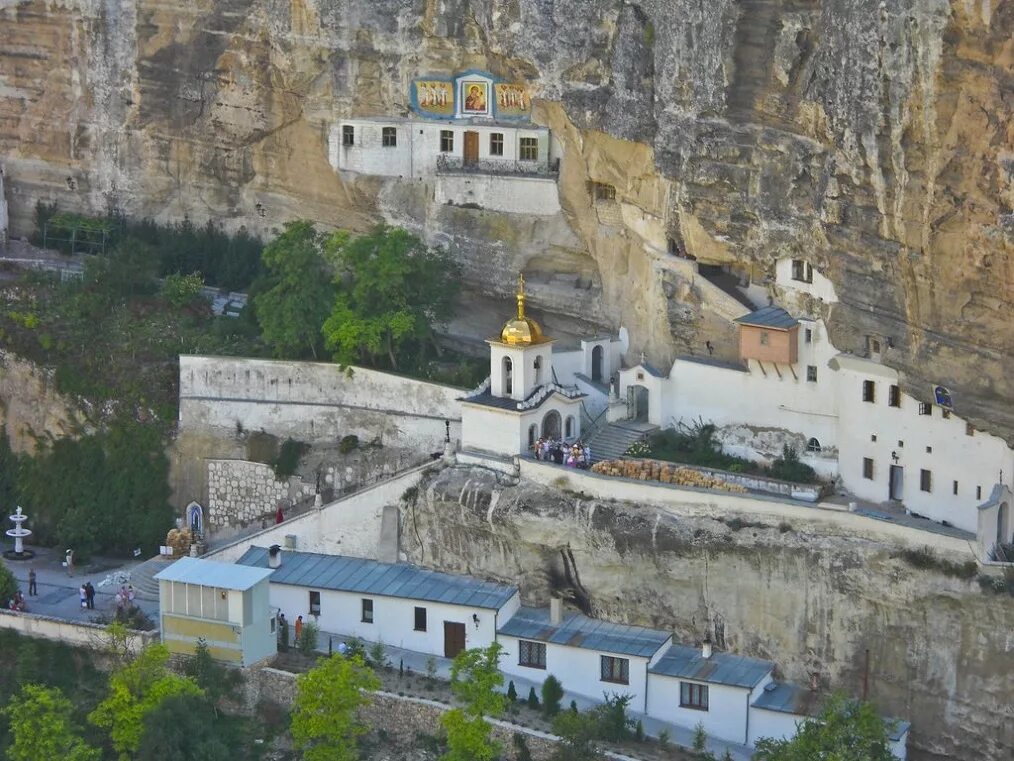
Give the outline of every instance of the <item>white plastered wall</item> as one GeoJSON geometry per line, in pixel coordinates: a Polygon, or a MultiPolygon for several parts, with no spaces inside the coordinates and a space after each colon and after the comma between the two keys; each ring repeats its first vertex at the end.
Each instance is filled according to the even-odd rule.
{"type": "Polygon", "coordinates": [[[745,744],[747,739],[747,719],[751,690],[747,689],[683,679],[657,674],[649,674],[649,684],[648,713],[651,717],[693,729],[700,722],[709,736],[735,743],[745,744]],[[681,682],[706,685],[708,689],[708,710],[702,710],[680,707],[681,682]]]}

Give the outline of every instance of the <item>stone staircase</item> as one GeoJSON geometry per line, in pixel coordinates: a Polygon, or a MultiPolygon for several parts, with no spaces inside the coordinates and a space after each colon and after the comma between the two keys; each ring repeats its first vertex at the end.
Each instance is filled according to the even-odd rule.
{"type": "Polygon", "coordinates": [[[612,423],[602,427],[589,442],[592,463],[623,457],[630,445],[645,438],[654,431],[659,429],[657,425],[635,421],[621,421],[612,423]]]}
{"type": "Polygon", "coordinates": [[[178,558],[169,558],[161,556],[155,556],[131,569],[129,582],[134,588],[136,597],[157,601],[159,597],[159,582],[153,577],[178,558]]]}

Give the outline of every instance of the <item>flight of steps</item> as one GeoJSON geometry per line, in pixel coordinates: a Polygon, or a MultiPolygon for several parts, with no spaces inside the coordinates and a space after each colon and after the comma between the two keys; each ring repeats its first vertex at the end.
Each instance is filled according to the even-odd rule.
{"type": "Polygon", "coordinates": [[[134,588],[136,596],[151,600],[159,600],[159,585],[154,576],[167,567],[175,558],[168,558],[160,556],[156,556],[138,565],[131,569],[129,582],[134,588]]]}
{"type": "Polygon", "coordinates": [[[600,461],[621,458],[633,442],[644,439],[650,433],[658,429],[658,426],[634,421],[623,421],[611,423],[602,427],[589,442],[591,450],[591,459],[593,464],[600,461]]]}

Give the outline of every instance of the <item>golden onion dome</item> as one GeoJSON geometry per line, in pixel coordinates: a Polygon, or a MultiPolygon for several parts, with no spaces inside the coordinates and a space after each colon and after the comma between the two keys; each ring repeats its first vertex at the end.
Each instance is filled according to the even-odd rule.
{"type": "Polygon", "coordinates": [[[500,335],[500,342],[511,345],[528,345],[541,343],[547,340],[543,334],[542,330],[538,323],[525,315],[525,304],[524,281],[523,275],[520,275],[518,289],[516,296],[517,300],[517,315],[505,323],[500,335]]]}

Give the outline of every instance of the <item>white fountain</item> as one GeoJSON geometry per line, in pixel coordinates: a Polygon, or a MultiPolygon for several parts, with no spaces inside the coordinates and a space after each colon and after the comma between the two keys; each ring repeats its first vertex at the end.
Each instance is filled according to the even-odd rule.
{"type": "Polygon", "coordinates": [[[6,535],[15,539],[15,545],[13,551],[8,550],[3,553],[6,558],[16,560],[29,559],[34,557],[34,552],[30,550],[25,551],[23,542],[25,538],[31,535],[33,531],[23,528],[22,523],[27,520],[27,516],[23,515],[22,508],[18,506],[14,515],[8,517],[14,524],[14,528],[6,530],[6,535]]]}

